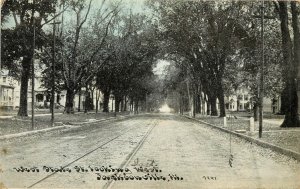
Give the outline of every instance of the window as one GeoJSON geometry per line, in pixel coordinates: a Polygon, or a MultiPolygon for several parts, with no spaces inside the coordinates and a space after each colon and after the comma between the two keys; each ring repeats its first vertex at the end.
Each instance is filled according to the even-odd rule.
{"type": "Polygon", "coordinates": [[[245,104],[245,108],[244,106],[245,110],[249,109],[249,102],[248,102],[246,103],[245,104]]]}
{"type": "Polygon", "coordinates": [[[275,106],[276,106],[278,102],[277,103],[277,99],[273,99],[272,101],[272,105],[275,106]]]}
{"type": "Polygon", "coordinates": [[[248,95],[245,95],[244,98],[245,101],[249,100],[248,99],[248,95]]]}
{"type": "Polygon", "coordinates": [[[3,77],[3,83],[6,83],[6,77],[3,77]]]}
{"type": "Polygon", "coordinates": [[[36,97],[36,101],[39,102],[43,102],[44,95],[42,94],[37,94],[36,97]]]}
{"type": "Polygon", "coordinates": [[[3,101],[6,101],[8,98],[8,90],[3,90],[3,101]]]}
{"type": "Polygon", "coordinates": [[[237,99],[238,97],[238,100],[242,100],[242,95],[238,95],[237,99]]]}

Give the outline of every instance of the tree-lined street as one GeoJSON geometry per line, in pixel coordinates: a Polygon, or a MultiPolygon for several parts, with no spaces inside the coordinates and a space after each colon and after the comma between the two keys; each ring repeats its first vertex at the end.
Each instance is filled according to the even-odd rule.
{"type": "MultiPolygon", "coordinates": [[[[170,114],[150,114],[125,120],[103,123],[70,130],[63,131],[57,134],[49,134],[38,137],[33,136],[11,141],[1,142],[1,180],[5,187],[13,188],[17,187],[66,188],[95,188],[108,187],[109,181],[97,180],[97,173],[89,171],[88,166],[94,167],[109,166],[116,168],[130,169],[133,173],[127,175],[141,176],[145,174],[135,171],[134,167],[143,167],[151,168],[155,167],[163,172],[154,173],[165,176],[169,174],[175,174],[184,180],[175,180],[165,181],[161,180],[125,181],[118,180],[111,184],[111,188],[136,188],[142,186],[146,188],[254,188],[299,188],[299,165],[296,161],[244,141],[232,136],[232,144],[231,151],[233,155],[232,168],[229,163],[230,147],[230,136],[201,124],[170,114]],[[43,171],[43,166],[71,168],[72,173],[57,173],[53,174],[43,171]],[[20,166],[31,168],[35,167],[39,168],[41,172],[18,172],[13,168],[20,168],[20,166]],[[87,168],[89,172],[75,172],[74,166],[81,166],[87,168]]],[[[111,175],[111,173],[105,173],[101,175],[111,175]]]]}
{"type": "Polygon", "coordinates": [[[204,188],[300,188],[300,123],[299,119],[300,105],[300,35],[299,24],[300,4],[296,1],[250,1],[114,0],[2,0],[1,5],[0,108],[0,188],[204,188]]]}
{"type": "Polygon", "coordinates": [[[50,112],[61,107],[67,115],[82,110],[86,113],[91,110],[109,112],[110,101],[113,101],[111,111],[153,111],[169,99],[169,105],[176,112],[190,111],[191,116],[200,113],[215,116],[226,117],[226,110],[248,110],[252,112],[255,120],[259,119],[261,137],[263,112],[268,111],[285,116],[281,127],[299,127],[297,86],[298,78],[300,36],[299,25],[299,4],[294,1],[287,2],[280,1],[255,3],[251,2],[205,2],[164,1],[148,0],[136,6],[127,2],[102,1],[97,3],[90,0],[60,0],[50,1],[38,0],[13,2],[8,0],[3,3],[1,10],[1,38],[1,65],[7,72],[5,77],[11,77],[11,87],[6,91],[14,94],[14,83],[18,82],[19,93],[3,99],[3,108],[18,108],[18,116],[24,117],[28,116],[28,99],[32,101],[31,107],[50,108],[50,112]],[[152,71],[162,61],[169,62],[162,78],[152,71]],[[265,97],[271,101],[271,110],[264,109],[265,97]],[[240,93],[245,90],[249,96],[244,100],[240,93]],[[39,90],[35,85],[35,80],[39,82],[39,90]],[[11,103],[17,99],[18,103],[11,103]]]}

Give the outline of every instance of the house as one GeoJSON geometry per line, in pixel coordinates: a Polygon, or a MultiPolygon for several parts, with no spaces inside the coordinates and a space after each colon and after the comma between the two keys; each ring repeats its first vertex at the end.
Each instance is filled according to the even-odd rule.
{"type": "MultiPolygon", "coordinates": [[[[241,88],[236,91],[236,94],[228,96],[225,97],[225,105],[227,110],[230,111],[249,111],[253,110],[253,106],[252,97],[249,91],[249,89],[245,88],[241,88]]],[[[275,98],[271,98],[265,97],[264,98],[263,108],[264,112],[269,112],[274,114],[279,112],[280,110],[281,101],[279,96],[275,98]]]]}
{"type": "Polygon", "coordinates": [[[227,110],[232,111],[245,111],[253,109],[253,106],[251,102],[251,96],[246,88],[242,88],[237,90],[235,95],[226,96],[225,99],[225,106],[227,110]]]}
{"type": "MultiPolygon", "coordinates": [[[[18,109],[20,102],[20,98],[21,82],[15,78],[9,75],[9,70],[2,70],[2,72],[0,75],[0,108],[7,110],[18,109]]],[[[36,67],[35,72],[35,85],[34,89],[35,97],[35,108],[39,108],[41,109],[45,108],[49,108],[50,104],[50,100],[51,94],[43,85],[43,78],[41,69],[36,68],[39,66],[34,66],[36,67]]],[[[85,92],[83,87],[81,94],[76,94],[74,100],[74,111],[78,110],[79,106],[83,111],[85,104],[85,92]]],[[[64,108],[66,100],[66,91],[61,91],[59,94],[55,93],[55,108],[64,108]]],[[[32,83],[31,78],[28,83],[28,108],[30,111],[32,104],[32,94],[31,87],[32,83]]],[[[96,100],[96,95],[94,92],[93,102],[95,108],[96,100]]],[[[100,102],[101,100],[102,94],[98,92],[101,96],[100,97],[100,102]]],[[[99,106],[100,110],[100,104],[99,106]]],[[[109,108],[112,109],[112,107],[109,108]]]]}
{"type": "Polygon", "coordinates": [[[0,76],[0,108],[2,109],[9,110],[14,108],[14,89],[15,89],[12,77],[8,76],[8,71],[5,71],[5,70],[1,72],[0,76]]]}

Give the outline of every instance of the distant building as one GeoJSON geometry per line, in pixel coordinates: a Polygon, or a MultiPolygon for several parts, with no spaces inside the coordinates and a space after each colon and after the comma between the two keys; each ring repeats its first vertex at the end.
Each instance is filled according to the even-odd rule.
{"type": "MultiPolygon", "coordinates": [[[[249,92],[249,90],[245,88],[242,88],[237,90],[235,95],[226,96],[225,99],[225,105],[227,110],[230,111],[249,111],[253,110],[253,106],[252,97],[249,92]]],[[[264,100],[263,108],[264,112],[277,113],[280,111],[280,106],[281,104],[280,97],[273,98],[273,99],[265,97],[264,100]]]]}
{"type": "MultiPolygon", "coordinates": [[[[20,101],[20,94],[21,82],[14,78],[10,76],[8,70],[2,70],[0,81],[0,109],[9,110],[15,109],[19,107],[20,101]]],[[[50,94],[45,87],[43,87],[42,83],[43,78],[41,74],[41,71],[37,70],[35,74],[35,88],[34,86],[35,92],[35,108],[49,108],[50,104],[50,94]]],[[[82,94],[76,94],[74,98],[74,109],[76,112],[80,106],[81,112],[85,107],[85,92],[83,87],[81,93],[82,94]]],[[[55,93],[55,108],[64,108],[66,100],[66,91],[61,91],[59,94],[55,93]]],[[[28,109],[31,109],[32,103],[31,80],[29,80],[28,87],[28,109]]],[[[100,112],[102,98],[102,94],[100,92],[100,98],[98,107],[100,112]]],[[[93,104],[95,108],[96,104],[96,97],[94,92],[93,104]]]]}
{"type": "Polygon", "coordinates": [[[13,109],[14,107],[14,87],[15,89],[14,83],[12,78],[8,76],[8,71],[3,70],[1,74],[0,83],[0,108],[3,109],[13,109]]]}
{"type": "Polygon", "coordinates": [[[232,111],[245,111],[253,109],[253,107],[251,101],[250,102],[251,97],[249,94],[248,90],[243,88],[236,91],[236,95],[233,95],[225,97],[225,106],[227,110],[232,111]]]}

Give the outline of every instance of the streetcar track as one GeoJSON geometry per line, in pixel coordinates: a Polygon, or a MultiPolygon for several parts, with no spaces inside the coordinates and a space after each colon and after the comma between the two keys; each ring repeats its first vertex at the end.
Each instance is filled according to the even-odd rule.
{"type": "MultiPolygon", "coordinates": [[[[121,164],[119,168],[121,169],[125,169],[125,167],[127,167],[130,162],[135,155],[142,146],[154,128],[158,123],[158,121],[157,121],[152,125],[153,126],[149,128],[147,132],[143,137],[138,144],[131,152],[131,153],[128,154],[126,158],[121,164]]],[[[103,189],[110,189],[113,185],[115,182],[115,180],[109,180],[103,187],[103,189]]],[[[122,173],[117,173],[120,174],[122,173]]]]}
{"type": "MultiPolygon", "coordinates": [[[[119,138],[127,133],[132,130],[137,129],[137,128],[136,124],[134,128],[127,129],[127,128],[122,130],[119,135],[118,135],[103,143],[99,146],[88,152],[81,156],[77,158],[71,162],[64,166],[62,166],[62,170],[63,169],[67,167],[68,167],[74,163],[87,156],[99,149],[112,142],[119,138]]],[[[50,174],[39,180],[27,187],[27,188],[31,188],[40,183],[44,181],[50,177],[54,175],[59,172],[54,172],[50,174]]],[[[138,126],[138,123],[137,124],[138,126]]],[[[146,134],[147,136],[147,133],[146,134]]]]}

